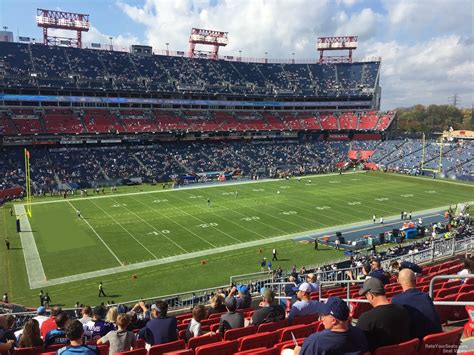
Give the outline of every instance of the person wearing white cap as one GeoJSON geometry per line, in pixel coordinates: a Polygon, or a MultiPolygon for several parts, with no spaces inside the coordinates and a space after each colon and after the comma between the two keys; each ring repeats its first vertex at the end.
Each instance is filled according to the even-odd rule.
{"type": "Polygon", "coordinates": [[[309,315],[319,315],[321,308],[321,303],[317,301],[313,301],[309,298],[312,291],[311,285],[305,282],[297,287],[293,288],[293,291],[298,292],[296,293],[298,301],[293,304],[289,313],[288,318],[290,325],[294,317],[309,315]]]}

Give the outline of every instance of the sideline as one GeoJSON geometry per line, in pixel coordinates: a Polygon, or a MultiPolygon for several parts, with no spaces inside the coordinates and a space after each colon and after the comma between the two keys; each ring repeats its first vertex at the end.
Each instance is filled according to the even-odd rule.
{"type": "Polygon", "coordinates": [[[46,276],[43,267],[30,224],[25,210],[24,205],[15,205],[15,213],[20,219],[21,229],[24,230],[19,233],[27,272],[28,279],[31,289],[33,284],[40,282],[47,282],[46,276]]]}

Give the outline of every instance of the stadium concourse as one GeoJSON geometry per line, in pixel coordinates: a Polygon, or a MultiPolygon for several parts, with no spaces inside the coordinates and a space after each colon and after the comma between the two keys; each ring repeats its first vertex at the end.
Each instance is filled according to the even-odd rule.
{"type": "MultiPolygon", "coordinates": [[[[39,198],[101,191],[125,184],[160,183],[178,185],[241,179],[280,178],[343,171],[350,168],[380,169],[414,175],[431,174],[436,178],[472,179],[474,145],[469,141],[439,142],[434,135],[422,147],[422,140],[399,137],[393,133],[396,111],[380,112],[380,59],[346,63],[248,62],[238,58],[189,58],[177,53],[170,55],[141,54],[0,41],[0,178],[0,203],[24,197],[27,172],[23,166],[24,147],[29,150],[32,194],[39,198]]],[[[78,305],[69,311],[53,304],[48,294],[42,294],[37,311],[17,312],[5,293],[1,304],[0,327],[0,350],[21,354],[76,352],[85,353],[119,353],[134,349],[130,354],[278,354],[287,347],[291,353],[309,354],[322,353],[428,354],[472,351],[472,308],[474,300],[474,261],[472,257],[473,229],[468,210],[450,213],[442,225],[434,222],[429,237],[369,254],[362,253],[310,269],[279,270],[240,277],[225,287],[118,305],[78,305]]],[[[100,282],[97,290],[102,298],[108,289],[100,282]]],[[[76,220],[81,220],[81,211],[72,205],[76,220]]],[[[262,260],[263,270],[269,260],[262,260]]]]}

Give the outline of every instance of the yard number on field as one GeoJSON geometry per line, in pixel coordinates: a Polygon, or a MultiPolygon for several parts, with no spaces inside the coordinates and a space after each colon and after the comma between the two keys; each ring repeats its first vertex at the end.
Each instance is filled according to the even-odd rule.
{"type": "Polygon", "coordinates": [[[240,219],[244,221],[249,221],[260,220],[260,217],[256,216],[249,216],[251,217],[245,217],[240,219]]]}
{"type": "Polygon", "coordinates": [[[289,210],[291,211],[285,211],[280,213],[280,214],[285,215],[295,215],[298,213],[295,211],[289,210]]]}
{"type": "MultiPolygon", "coordinates": [[[[150,234],[157,236],[160,235],[160,232],[156,231],[152,231],[152,232],[147,233],[150,234]]],[[[168,230],[161,230],[161,234],[168,234],[171,232],[168,230]]]]}
{"type": "Polygon", "coordinates": [[[217,223],[213,223],[213,222],[211,223],[205,223],[198,225],[199,227],[204,228],[215,227],[219,225],[217,223]]]}

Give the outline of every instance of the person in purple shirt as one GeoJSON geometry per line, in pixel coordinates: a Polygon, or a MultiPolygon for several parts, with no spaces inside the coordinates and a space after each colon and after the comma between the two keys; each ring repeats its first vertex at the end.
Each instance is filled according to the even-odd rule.
{"type": "Polygon", "coordinates": [[[325,304],[321,304],[320,309],[323,316],[324,331],[314,333],[305,339],[302,347],[296,346],[294,350],[294,355],[315,355],[338,354],[369,354],[368,344],[364,334],[360,329],[353,327],[349,324],[349,309],[346,303],[338,297],[330,297],[325,304]]]}
{"type": "Polygon", "coordinates": [[[151,307],[153,319],[148,322],[145,327],[140,330],[139,338],[145,340],[147,344],[152,345],[161,344],[177,340],[177,320],[173,317],[167,317],[168,305],[165,301],[158,301],[151,307]]]}
{"type": "Polygon", "coordinates": [[[427,335],[438,333],[442,332],[441,322],[435,308],[432,300],[429,295],[416,289],[416,283],[415,274],[412,269],[407,268],[401,270],[398,276],[398,283],[401,285],[403,292],[399,294],[394,295],[391,302],[402,306],[408,311],[411,322],[411,337],[422,339],[427,335]]]}
{"type": "Polygon", "coordinates": [[[115,329],[114,323],[110,323],[103,320],[105,316],[106,311],[103,306],[96,306],[93,311],[93,319],[85,324],[84,325],[84,334],[88,337],[92,339],[97,339],[102,337],[106,335],[110,331],[115,329]]]}

